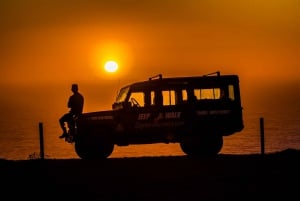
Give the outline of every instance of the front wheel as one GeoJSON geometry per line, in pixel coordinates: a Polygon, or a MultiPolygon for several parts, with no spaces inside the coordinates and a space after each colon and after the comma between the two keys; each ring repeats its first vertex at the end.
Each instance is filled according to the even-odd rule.
{"type": "Polygon", "coordinates": [[[196,156],[196,157],[200,156],[204,156],[209,157],[218,155],[218,154],[221,150],[223,146],[223,137],[221,136],[217,136],[219,137],[209,137],[198,139],[194,139],[190,138],[184,139],[180,142],[180,146],[183,152],[188,155],[193,157],[196,156]]]}
{"type": "Polygon", "coordinates": [[[82,141],[77,140],[75,143],[75,150],[77,155],[82,159],[104,159],[110,156],[113,151],[114,147],[114,144],[110,142],[94,143],[96,142],[90,143],[86,143],[82,141]]]}

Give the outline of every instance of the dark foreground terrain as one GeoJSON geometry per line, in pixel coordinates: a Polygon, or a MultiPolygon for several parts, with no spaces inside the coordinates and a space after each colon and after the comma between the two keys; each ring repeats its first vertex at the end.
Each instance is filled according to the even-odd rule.
{"type": "Polygon", "coordinates": [[[300,150],[287,149],[280,152],[267,154],[263,157],[259,155],[220,155],[215,158],[190,158],[186,156],[129,158],[110,158],[105,160],[57,159],[11,161],[7,160],[0,160],[1,196],[7,200],[20,199],[61,200],[65,199],[88,200],[109,200],[113,201],[122,200],[134,201],[153,200],[181,200],[185,201],[192,200],[256,200],[260,199],[299,200],[300,196],[300,164],[300,150]]]}

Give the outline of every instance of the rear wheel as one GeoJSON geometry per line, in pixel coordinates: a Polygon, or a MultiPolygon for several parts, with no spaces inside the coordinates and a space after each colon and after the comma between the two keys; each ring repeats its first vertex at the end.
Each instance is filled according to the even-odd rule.
{"type": "Polygon", "coordinates": [[[223,144],[223,137],[221,136],[217,136],[219,137],[207,137],[199,139],[195,139],[192,137],[191,137],[184,139],[180,142],[180,146],[183,152],[188,155],[193,157],[196,156],[196,157],[201,156],[207,156],[209,157],[219,155],[217,154],[221,151],[223,144]]]}

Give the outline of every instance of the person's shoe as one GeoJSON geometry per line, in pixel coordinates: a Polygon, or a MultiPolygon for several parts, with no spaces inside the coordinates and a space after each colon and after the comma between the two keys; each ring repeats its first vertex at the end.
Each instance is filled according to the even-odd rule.
{"type": "Polygon", "coordinates": [[[58,137],[61,139],[67,137],[67,133],[64,132],[61,136],[58,137]]]}

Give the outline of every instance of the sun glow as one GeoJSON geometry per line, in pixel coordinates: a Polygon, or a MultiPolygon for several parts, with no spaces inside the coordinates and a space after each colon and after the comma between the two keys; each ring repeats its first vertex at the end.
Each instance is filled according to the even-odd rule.
{"type": "Polygon", "coordinates": [[[107,61],[104,66],[104,67],[106,71],[107,72],[108,72],[112,73],[117,71],[118,70],[118,66],[117,62],[113,61],[107,61]]]}
{"type": "Polygon", "coordinates": [[[95,76],[107,79],[115,79],[117,75],[118,78],[126,76],[130,71],[132,65],[131,64],[131,58],[130,49],[125,43],[119,42],[103,42],[102,44],[96,45],[94,51],[92,60],[92,64],[91,66],[95,76]]]}

